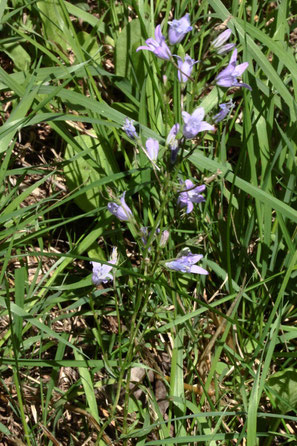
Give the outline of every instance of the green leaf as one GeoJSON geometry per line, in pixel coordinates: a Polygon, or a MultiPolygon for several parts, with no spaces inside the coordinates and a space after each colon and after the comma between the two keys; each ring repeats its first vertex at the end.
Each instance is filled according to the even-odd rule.
{"type": "MultiPolygon", "coordinates": [[[[85,394],[90,411],[91,415],[95,418],[98,423],[99,421],[99,416],[97,403],[96,398],[94,391],[94,385],[89,371],[87,367],[79,367],[78,370],[81,377],[81,379],[85,393],[85,394]]],[[[83,356],[81,354],[76,351],[74,351],[74,355],[76,360],[83,360],[83,356]]]]}
{"type": "Polygon", "coordinates": [[[62,30],[65,26],[63,18],[63,11],[57,0],[48,0],[44,1],[39,1],[35,4],[40,12],[40,15],[42,20],[44,31],[48,41],[57,42],[66,50],[67,44],[65,41],[65,36],[62,30]]]}
{"type": "Polygon", "coordinates": [[[87,135],[81,135],[74,138],[82,148],[82,153],[77,156],[74,147],[70,144],[67,145],[65,153],[65,159],[71,161],[64,168],[64,172],[67,181],[67,185],[71,191],[75,190],[80,187],[89,185],[90,187],[85,193],[78,196],[74,199],[76,203],[82,210],[87,211],[92,210],[99,207],[103,202],[99,193],[99,189],[92,187],[92,183],[100,178],[99,168],[95,164],[94,159],[99,159],[101,147],[97,140],[87,135]]]}
{"type": "Polygon", "coordinates": [[[14,64],[15,68],[22,70],[28,70],[31,64],[31,57],[19,42],[11,42],[0,45],[0,49],[4,52],[10,57],[14,64]]]}
{"type": "Polygon", "coordinates": [[[96,63],[100,63],[100,53],[98,50],[98,44],[95,37],[88,33],[84,31],[80,31],[82,32],[77,33],[77,38],[80,44],[83,51],[86,52],[88,56],[92,57],[92,58],[96,63]]]}
{"type": "Polygon", "coordinates": [[[6,426],[1,423],[0,424],[0,432],[4,433],[3,434],[11,436],[11,432],[8,430],[6,426]]]}
{"type": "Polygon", "coordinates": [[[132,67],[135,73],[138,80],[143,79],[144,75],[144,66],[143,61],[139,54],[136,51],[137,47],[141,45],[143,41],[141,30],[141,24],[139,19],[135,19],[128,23],[119,34],[116,44],[115,62],[116,74],[120,76],[130,78],[132,67]]]}
{"type": "Polygon", "coordinates": [[[276,406],[282,413],[286,413],[292,410],[297,410],[297,371],[293,368],[287,368],[270,376],[268,382],[270,399],[273,401],[276,406]]]}

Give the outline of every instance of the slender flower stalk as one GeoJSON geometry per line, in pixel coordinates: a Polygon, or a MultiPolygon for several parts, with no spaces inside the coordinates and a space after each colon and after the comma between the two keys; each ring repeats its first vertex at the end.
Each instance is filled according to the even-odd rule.
{"type": "Polygon", "coordinates": [[[249,89],[251,92],[252,88],[248,84],[240,82],[237,78],[243,74],[248,67],[248,62],[245,62],[236,66],[237,56],[237,48],[232,53],[230,61],[227,67],[221,71],[215,80],[217,85],[224,87],[243,87],[249,89]]]}
{"type": "Polygon", "coordinates": [[[155,29],[155,39],[151,38],[147,39],[146,42],[146,46],[140,46],[136,49],[136,53],[137,52],[141,50],[147,50],[152,52],[158,57],[164,60],[170,60],[171,56],[171,52],[165,41],[165,37],[162,34],[160,25],[158,25],[155,29]]]}
{"type": "Polygon", "coordinates": [[[190,180],[188,179],[183,182],[183,189],[184,189],[179,195],[178,200],[178,204],[181,208],[186,207],[187,207],[186,214],[189,214],[193,209],[193,203],[200,203],[205,201],[205,199],[201,193],[205,190],[206,186],[205,185],[197,186],[195,187],[194,183],[190,180]]]}
{"type": "Polygon", "coordinates": [[[174,45],[181,42],[187,33],[191,31],[193,28],[190,24],[190,17],[188,13],[179,20],[174,19],[173,21],[169,22],[168,23],[170,28],[169,29],[168,35],[169,43],[170,45],[174,45]]]}
{"type": "MultiPolygon", "coordinates": [[[[97,286],[103,283],[105,284],[113,278],[110,272],[113,268],[112,266],[100,263],[100,262],[91,261],[92,266],[93,270],[92,275],[92,281],[95,286],[97,286]]],[[[112,253],[110,258],[109,263],[114,264],[118,263],[117,262],[117,248],[113,247],[112,253]]]]}
{"type": "Polygon", "coordinates": [[[109,202],[107,206],[108,210],[114,215],[121,221],[129,221],[133,216],[131,209],[128,207],[125,201],[125,196],[126,192],[124,192],[119,201],[120,201],[121,205],[118,204],[114,202],[109,202]]]}
{"type": "Polygon", "coordinates": [[[170,269],[184,273],[191,273],[203,275],[208,275],[208,271],[207,271],[203,268],[196,265],[195,264],[203,258],[203,255],[194,254],[193,255],[189,249],[189,252],[184,256],[179,257],[171,261],[165,263],[165,266],[170,269]]]}
{"type": "Polygon", "coordinates": [[[184,123],[183,134],[186,139],[191,139],[195,137],[198,133],[207,130],[215,130],[215,127],[203,120],[205,112],[203,107],[198,107],[191,115],[183,110],[182,116],[184,123]]]}

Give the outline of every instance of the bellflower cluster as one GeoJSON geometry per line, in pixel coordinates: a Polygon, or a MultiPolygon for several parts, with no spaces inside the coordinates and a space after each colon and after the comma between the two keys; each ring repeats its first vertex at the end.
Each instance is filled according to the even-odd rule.
{"type": "Polygon", "coordinates": [[[178,78],[180,82],[186,83],[191,75],[192,70],[194,65],[200,61],[196,61],[186,54],[184,60],[182,60],[182,58],[176,55],[178,62],[177,61],[178,67],[178,78]]]}
{"type": "Polygon", "coordinates": [[[236,66],[237,56],[237,48],[232,53],[230,61],[227,67],[220,72],[216,79],[216,84],[220,86],[229,88],[230,87],[243,87],[249,89],[251,92],[252,88],[248,84],[237,81],[237,77],[241,76],[247,68],[249,64],[245,62],[236,66]]]}
{"type": "Polygon", "coordinates": [[[169,60],[171,57],[171,52],[165,41],[165,37],[162,34],[160,25],[158,25],[155,29],[155,39],[151,38],[147,39],[146,42],[146,46],[140,46],[136,49],[136,53],[137,52],[141,50],[147,50],[152,52],[158,57],[165,60],[169,60]]]}
{"type": "Polygon", "coordinates": [[[221,109],[219,113],[216,114],[213,118],[213,120],[216,124],[221,121],[227,116],[234,106],[232,99],[226,103],[223,103],[219,105],[220,110],[221,109]]]}
{"type": "Polygon", "coordinates": [[[183,134],[186,139],[191,139],[195,137],[199,133],[206,130],[215,130],[215,127],[203,120],[205,112],[203,107],[198,107],[191,115],[187,112],[183,111],[182,116],[184,123],[183,134]]]}
{"type": "Polygon", "coordinates": [[[191,31],[193,29],[191,25],[190,24],[190,17],[188,13],[179,20],[174,19],[173,21],[169,22],[168,22],[170,29],[169,27],[168,37],[170,45],[174,45],[181,42],[187,33],[191,31]]]}
{"type": "MultiPolygon", "coordinates": [[[[91,261],[92,267],[92,281],[95,286],[97,286],[101,284],[102,283],[106,283],[113,278],[109,271],[111,271],[113,267],[109,265],[103,264],[99,262],[91,261]]],[[[114,264],[118,263],[117,262],[117,248],[113,246],[113,250],[110,258],[109,263],[114,264]]]]}
{"type": "Polygon", "coordinates": [[[166,262],[165,265],[167,268],[184,273],[191,273],[203,275],[208,275],[208,271],[207,271],[203,268],[196,265],[195,264],[203,258],[203,255],[197,254],[192,254],[190,250],[187,254],[187,255],[179,257],[172,261],[166,262]]]}
{"type": "MultiPolygon", "coordinates": [[[[172,126],[166,140],[166,144],[171,152],[171,163],[175,164],[180,144],[186,145],[186,140],[194,139],[202,131],[214,131],[215,127],[204,120],[206,110],[201,106],[196,107],[192,113],[183,110],[183,100],[181,100],[181,114],[183,122],[183,127],[177,122],[172,126]],[[177,137],[181,129],[182,136],[177,137]]],[[[229,64],[215,77],[215,83],[221,87],[242,87],[252,90],[249,85],[242,82],[238,79],[248,67],[248,62],[237,64],[237,49],[235,48],[231,56],[229,64]]],[[[181,209],[185,208],[185,213],[189,214],[194,210],[194,205],[206,201],[202,194],[206,188],[204,184],[197,186],[189,178],[181,182],[181,188],[178,195],[177,204],[181,209]]],[[[122,128],[130,138],[140,145],[154,166],[154,172],[160,186],[162,186],[162,177],[158,177],[159,167],[155,165],[159,154],[159,141],[153,138],[148,138],[145,143],[145,148],[141,145],[140,140],[132,120],[127,118],[122,128]]],[[[209,272],[195,264],[204,257],[199,254],[193,254],[188,250],[176,258],[165,262],[166,268],[184,273],[191,273],[205,275],[209,272]]],[[[155,38],[146,39],[146,44],[138,47],[136,51],[146,50],[151,52],[160,59],[173,62],[171,51],[161,30],[161,25],[157,25],[155,29],[155,38]]],[[[181,42],[184,38],[193,28],[190,23],[190,17],[187,12],[181,19],[168,22],[168,41],[170,45],[175,45],[181,42]]],[[[183,58],[177,55],[177,74],[179,82],[185,84],[191,76],[194,67],[199,61],[192,58],[188,53],[183,58]]],[[[107,206],[108,210],[121,221],[129,221],[133,219],[132,211],[125,202],[125,191],[122,196],[114,202],[109,202],[107,206]]],[[[93,268],[92,280],[95,285],[106,282],[112,278],[110,272],[113,266],[103,265],[99,262],[92,262],[93,268]]],[[[234,48],[235,43],[226,43],[231,35],[231,30],[227,29],[213,40],[211,47],[219,54],[223,54],[234,48]]],[[[218,104],[220,110],[213,118],[213,122],[218,123],[227,117],[234,105],[230,99],[227,103],[218,104]]],[[[160,229],[156,229],[154,237],[159,234],[158,239],[160,247],[165,247],[170,233],[166,230],[160,234],[160,229]]],[[[140,227],[141,244],[146,245],[150,234],[147,227],[140,227]]],[[[178,174],[174,167],[166,173],[168,180],[166,184],[166,192],[171,183],[170,175],[172,171],[178,174]]],[[[117,260],[114,251],[110,263],[115,264],[117,260]]],[[[186,102],[189,95],[184,95],[186,102]]],[[[171,100],[167,102],[171,105],[171,100]]]]}
{"type": "Polygon", "coordinates": [[[178,204],[181,208],[186,207],[187,207],[186,214],[189,214],[193,209],[193,203],[200,203],[205,201],[205,198],[200,194],[205,190],[206,186],[205,185],[197,186],[195,187],[194,183],[190,180],[188,179],[183,183],[184,189],[179,195],[178,200],[178,204]]]}
{"type": "Polygon", "coordinates": [[[114,202],[109,202],[107,206],[108,210],[114,215],[121,221],[130,221],[133,216],[131,209],[128,207],[125,201],[125,196],[126,192],[124,192],[122,196],[120,198],[121,205],[118,204],[114,202]]]}
{"type": "Polygon", "coordinates": [[[229,38],[231,34],[231,31],[232,30],[228,29],[223,32],[212,42],[212,46],[216,51],[219,54],[224,54],[230,51],[235,47],[235,43],[231,43],[225,44],[225,43],[229,38]]]}

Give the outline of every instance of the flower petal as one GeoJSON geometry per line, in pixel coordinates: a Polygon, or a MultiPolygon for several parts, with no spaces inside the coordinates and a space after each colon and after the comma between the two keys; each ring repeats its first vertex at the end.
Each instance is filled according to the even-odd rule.
{"type": "Polygon", "coordinates": [[[191,116],[188,112],[184,111],[182,113],[182,117],[185,124],[187,124],[189,120],[191,117],[191,116]]]}
{"type": "Polygon", "coordinates": [[[216,128],[205,121],[202,121],[200,124],[199,128],[199,132],[209,130],[214,131],[215,129],[216,128]]]}
{"type": "Polygon", "coordinates": [[[203,107],[199,107],[195,109],[191,116],[197,121],[202,121],[205,115],[205,111],[203,107]]]}
{"type": "Polygon", "coordinates": [[[194,206],[193,205],[192,201],[188,201],[187,204],[187,209],[186,214],[188,214],[192,212],[194,206]]]}
{"type": "Polygon", "coordinates": [[[208,271],[207,271],[201,267],[200,267],[196,265],[192,265],[190,269],[190,272],[193,273],[203,275],[207,275],[209,274],[208,271]]]}
{"type": "Polygon", "coordinates": [[[236,67],[233,72],[233,76],[238,77],[242,75],[244,71],[248,68],[249,63],[247,62],[243,62],[245,63],[240,64],[237,66],[236,67]]]}

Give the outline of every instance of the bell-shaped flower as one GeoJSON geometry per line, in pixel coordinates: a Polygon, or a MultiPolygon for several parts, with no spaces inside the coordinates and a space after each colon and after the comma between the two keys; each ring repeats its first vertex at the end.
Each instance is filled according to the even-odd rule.
{"type": "Polygon", "coordinates": [[[156,140],[152,138],[148,138],[145,145],[146,145],[147,156],[151,161],[156,162],[158,156],[159,148],[159,142],[156,140]]]}
{"type": "Polygon", "coordinates": [[[216,114],[213,118],[213,120],[216,124],[224,119],[229,113],[234,106],[232,99],[226,103],[223,103],[219,105],[220,110],[221,109],[219,113],[216,114]]]}
{"type": "Polygon", "coordinates": [[[165,60],[169,60],[171,57],[171,52],[165,41],[165,37],[162,34],[160,25],[158,25],[155,29],[155,39],[151,38],[147,39],[146,42],[146,46],[140,46],[136,49],[136,53],[137,52],[141,50],[147,50],[152,52],[158,57],[165,60]]]}
{"type": "Polygon", "coordinates": [[[203,120],[205,112],[203,107],[198,107],[192,114],[192,115],[184,111],[182,112],[182,116],[184,123],[183,131],[183,135],[188,139],[192,139],[200,132],[207,130],[215,130],[215,127],[203,120]]]}
{"type": "Polygon", "coordinates": [[[169,22],[168,23],[170,27],[168,33],[168,37],[170,45],[174,45],[181,42],[187,33],[191,31],[193,29],[191,25],[190,24],[190,17],[188,13],[179,20],[174,19],[173,21],[169,22]]]}
{"type": "Polygon", "coordinates": [[[114,202],[109,202],[107,206],[108,210],[114,215],[121,221],[129,221],[133,216],[131,209],[128,207],[125,201],[125,196],[126,192],[125,191],[121,197],[120,196],[120,201],[121,205],[118,204],[114,202]]]}
{"type": "Polygon", "coordinates": [[[200,61],[196,61],[186,54],[184,59],[183,61],[181,57],[177,56],[178,72],[178,78],[180,82],[186,83],[191,75],[192,70],[194,65],[200,61]]]}
{"type": "Polygon", "coordinates": [[[205,199],[201,193],[205,190],[206,186],[205,185],[197,186],[195,187],[194,183],[191,180],[187,179],[183,184],[183,189],[181,193],[179,194],[178,199],[178,204],[181,208],[186,207],[187,207],[186,214],[189,214],[193,209],[193,203],[200,203],[205,201],[205,199]]]}
{"type": "MultiPolygon", "coordinates": [[[[100,263],[100,262],[91,261],[92,267],[92,281],[95,286],[97,286],[101,284],[102,283],[106,283],[113,278],[109,271],[111,271],[113,267],[109,265],[100,263]]],[[[117,249],[118,248],[114,247],[110,258],[109,263],[114,264],[118,263],[117,262],[117,249]]]]}
{"type": "Polygon", "coordinates": [[[179,257],[174,260],[165,263],[165,266],[170,269],[184,273],[191,273],[203,275],[207,275],[209,273],[205,269],[196,265],[195,264],[203,258],[203,255],[194,254],[193,255],[189,249],[186,255],[179,257]]]}
{"type": "Polygon", "coordinates": [[[234,48],[235,44],[234,43],[230,43],[226,44],[225,43],[229,38],[231,34],[231,30],[229,29],[227,29],[218,36],[212,43],[212,47],[216,50],[218,54],[222,54],[226,53],[230,51],[234,48]]]}
{"type": "Polygon", "coordinates": [[[235,49],[232,54],[228,66],[219,73],[215,80],[217,85],[224,87],[245,87],[251,91],[252,89],[248,84],[240,82],[237,78],[242,75],[249,65],[248,62],[245,62],[236,66],[237,56],[237,49],[235,49]]]}
{"type": "Polygon", "coordinates": [[[137,135],[136,129],[133,124],[133,121],[126,118],[125,123],[122,128],[122,130],[124,130],[128,137],[129,137],[132,139],[137,139],[138,137],[138,133],[137,135]]]}

